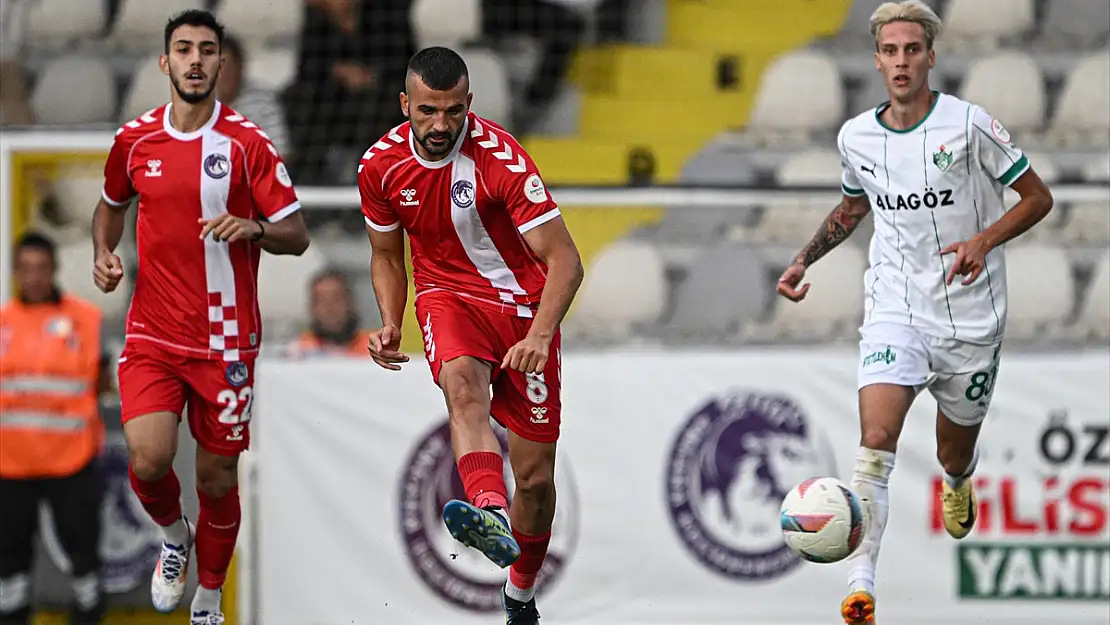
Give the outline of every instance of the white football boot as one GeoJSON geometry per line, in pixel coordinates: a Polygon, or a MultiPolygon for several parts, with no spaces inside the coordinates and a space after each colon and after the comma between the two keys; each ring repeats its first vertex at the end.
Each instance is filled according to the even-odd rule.
{"type": "Polygon", "coordinates": [[[189,537],[186,545],[180,546],[163,543],[160,555],[152,577],[151,588],[151,595],[153,606],[157,611],[165,613],[173,612],[179,605],[186,589],[187,574],[190,554],[195,541],[196,529],[194,525],[186,519],[186,523],[189,537]]]}

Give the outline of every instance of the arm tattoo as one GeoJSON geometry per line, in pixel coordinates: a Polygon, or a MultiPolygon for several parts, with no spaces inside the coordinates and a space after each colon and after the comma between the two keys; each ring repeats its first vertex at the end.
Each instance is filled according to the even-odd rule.
{"type": "Polygon", "coordinates": [[[865,197],[862,202],[845,199],[831,212],[810,242],[795,258],[795,262],[808,267],[821,258],[848,238],[859,225],[870,210],[870,206],[865,197]]]}

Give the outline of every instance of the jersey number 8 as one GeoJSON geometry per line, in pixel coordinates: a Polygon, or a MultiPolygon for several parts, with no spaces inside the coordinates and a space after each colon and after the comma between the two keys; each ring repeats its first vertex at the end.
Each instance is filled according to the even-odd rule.
{"type": "Polygon", "coordinates": [[[245,386],[237,392],[232,389],[224,389],[218,394],[216,399],[217,403],[224,407],[218,417],[219,423],[233,425],[248,423],[251,419],[251,409],[253,401],[253,395],[251,386],[245,386]]]}

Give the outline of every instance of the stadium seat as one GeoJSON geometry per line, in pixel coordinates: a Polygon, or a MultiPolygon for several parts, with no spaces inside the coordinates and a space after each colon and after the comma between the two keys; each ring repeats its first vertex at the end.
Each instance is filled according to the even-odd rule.
{"type": "Polygon", "coordinates": [[[1064,251],[1056,246],[1031,244],[1006,247],[1008,304],[1007,309],[1007,336],[1017,340],[1029,340],[1057,336],[1071,312],[1075,301],[1074,281],[1068,259],[1064,251]]]}
{"type": "Polygon", "coordinates": [[[677,289],[674,313],[662,328],[665,336],[678,339],[717,339],[737,335],[747,322],[759,320],[766,311],[771,295],[765,263],[751,248],[735,243],[726,243],[706,250],[695,259],[686,278],[677,289]]]}
{"type": "Polygon", "coordinates": [[[86,237],[80,240],[59,246],[57,250],[58,271],[57,276],[59,287],[63,290],[91,302],[99,307],[107,319],[115,321],[122,320],[128,308],[134,277],[133,254],[126,246],[122,246],[115,251],[120,258],[125,269],[117,290],[110,294],[102,294],[92,279],[93,249],[91,237],[86,237]]]}
{"type": "Polygon", "coordinates": [[[802,244],[810,239],[818,229],[822,221],[833,208],[829,204],[809,201],[777,201],[767,205],[764,209],[760,220],[749,237],[757,239],[762,239],[773,243],[793,246],[802,244]]]}
{"type": "Polygon", "coordinates": [[[296,36],[300,31],[304,10],[304,0],[265,0],[263,7],[258,3],[239,0],[222,0],[216,15],[224,25],[227,31],[246,42],[256,43],[278,39],[283,40],[296,36]]]}
{"type": "Polygon", "coordinates": [[[94,57],[64,56],[53,59],[43,67],[34,89],[31,102],[37,123],[49,125],[61,125],[103,123],[115,122],[117,99],[116,79],[110,66],[100,59],[94,57]]]}
{"type": "Polygon", "coordinates": [[[124,49],[139,50],[162,49],[164,45],[163,38],[167,17],[186,10],[196,8],[195,0],[160,0],[156,3],[149,0],[119,0],[119,6],[109,39],[113,45],[124,49]]]}
{"type": "Polygon", "coordinates": [[[1090,54],[1076,63],[1069,73],[1063,90],[1060,96],[1048,134],[1052,140],[1059,144],[1091,145],[1105,148],[1110,145],[1110,49],[1090,54]]]}
{"type": "Polygon", "coordinates": [[[310,282],[312,277],[326,266],[326,259],[318,246],[311,245],[302,256],[264,254],[259,266],[258,277],[258,298],[267,336],[276,339],[288,338],[301,329],[309,314],[310,282]]]}
{"type": "Polygon", "coordinates": [[[757,208],[753,207],[709,207],[688,205],[668,207],[659,224],[657,236],[660,241],[668,243],[705,244],[723,239],[729,232],[731,228],[744,228],[751,225],[755,220],[757,208]]]}
{"type": "Polygon", "coordinates": [[[1110,204],[1104,202],[1100,203],[1081,203],[1070,206],[1067,211],[1066,221],[1062,229],[1061,235],[1068,243],[1091,243],[1104,244],[1110,241],[1110,204]]]}
{"type": "Polygon", "coordinates": [[[481,38],[482,18],[481,0],[413,0],[410,12],[410,21],[413,26],[418,47],[438,46],[457,47],[463,44],[476,42],[481,38]]]}
{"type": "Polygon", "coordinates": [[[167,77],[162,73],[158,63],[158,55],[143,56],[137,65],[126,90],[120,116],[120,123],[135,119],[150,110],[158,107],[168,102],[170,85],[167,77]]]}
{"type": "Polygon", "coordinates": [[[1020,138],[1023,134],[1037,131],[1044,125],[1046,111],[1045,79],[1039,67],[1032,57],[1021,51],[1004,51],[975,61],[966,74],[961,91],[960,98],[980,105],[992,115],[1002,121],[1010,132],[1020,138]]]}
{"type": "Polygon", "coordinates": [[[848,336],[856,330],[862,317],[864,292],[863,284],[867,263],[863,252],[857,246],[841,245],[808,269],[804,282],[812,284],[806,298],[800,303],[790,302],[777,296],[774,314],[769,324],[752,327],[747,334],[752,338],[792,339],[802,341],[824,341],[848,336]]]}
{"type": "Polygon", "coordinates": [[[948,0],[944,18],[945,27],[942,34],[941,41],[945,47],[993,48],[998,46],[1002,40],[1014,39],[1030,31],[1034,27],[1035,11],[1034,0],[948,0]]]}
{"type": "Polygon", "coordinates": [[[786,187],[822,187],[826,186],[839,187],[841,178],[841,159],[839,153],[835,150],[819,149],[812,149],[792,154],[779,168],[775,174],[779,185],[786,187]]]}
{"type": "Polygon", "coordinates": [[[103,0],[39,0],[30,4],[29,13],[27,17],[27,40],[36,48],[58,48],[76,40],[100,36],[104,32],[107,3],[103,0]]]}
{"type": "Polygon", "coordinates": [[[1090,182],[1110,182],[1110,153],[1105,153],[1092,159],[1085,164],[1082,170],[1082,174],[1085,181],[1090,182]]]}
{"type": "MultiPolygon", "coordinates": [[[[1060,181],[1060,171],[1055,161],[1049,154],[1030,152],[1026,151],[1025,154],[1031,166],[1041,178],[1045,182],[1050,184],[1060,181]]],[[[1007,123],[1007,129],[1009,128],[1007,123]]]]}
{"type": "Polygon", "coordinates": [[[687,161],[682,168],[679,177],[679,181],[686,184],[728,186],[741,186],[754,185],[758,179],[751,151],[742,147],[715,142],[706,146],[687,161]]]}
{"type": "Polygon", "coordinates": [[[605,339],[626,338],[637,325],[652,323],[660,317],[666,304],[667,290],[664,261],[659,252],[647,243],[631,241],[617,241],[601,251],[593,260],[566,324],[568,334],[576,338],[605,339]]]}
{"type": "Polygon", "coordinates": [[[246,76],[249,81],[270,89],[277,90],[285,89],[296,77],[297,65],[297,53],[295,49],[284,47],[268,47],[248,50],[244,53],[247,59],[245,71],[246,76]]]}
{"type": "Polygon", "coordinates": [[[1045,3],[1045,14],[1042,29],[1041,42],[1052,47],[1065,48],[1070,50],[1088,48],[1105,43],[1110,33],[1110,22],[1106,19],[1110,12],[1110,0],[1084,0],[1080,1],[1054,1],[1045,3]]]}
{"type": "Polygon", "coordinates": [[[503,64],[496,53],[480,48],[468,48],[458,51],[466,62],[471,82],[471,91],[474,95],[472,109],[478,114],[506,127],[511,127],[511,100],[508,76],[503,64]]]}
{"type": "Polygon", "coordinates": [[[834,132],[843,121],[844,94],[839,69],[829,54],[813,50],[797,50],[778,57],[763,74],[745,134],[761,139],[803,139],[816,132],[834,132]]]}
{"type": "Polygon", "coordinates": [[[85,228],[91,223],[95,207],[102,195],[104,180],[102,164],[82,163],[71,165],[67,164],[59,166],[51,188],[52,194],[58,205],[60,221],[65,225],[77,224],[85,228]]]}
{"type": "Polygon", "coordinates": [[[1083,341],[1091,339],[1105,340],[1110,337],[1110,253],[1105,253],[1095,269],[1081,306],[1080,311],[1075,323],[1068,328],[1068,335],[1072,338],[1083,341]]]}

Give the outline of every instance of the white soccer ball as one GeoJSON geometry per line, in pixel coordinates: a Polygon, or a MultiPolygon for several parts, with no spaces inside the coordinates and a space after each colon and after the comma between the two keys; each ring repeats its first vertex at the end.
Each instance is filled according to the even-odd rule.
{"type": "Polygon", "coordinates": [[[781,523],[785,542],[790,549],[806,560],[817,563],[832,563],[840,561],[854,553],[862,541],[867,529],[867,519],[859,498],[850,487],[833,477],[823,477],[806,480],[791,490],[784,499],[781,510],[781,523]]]}

